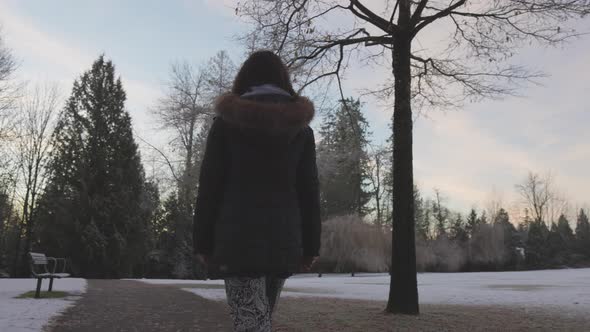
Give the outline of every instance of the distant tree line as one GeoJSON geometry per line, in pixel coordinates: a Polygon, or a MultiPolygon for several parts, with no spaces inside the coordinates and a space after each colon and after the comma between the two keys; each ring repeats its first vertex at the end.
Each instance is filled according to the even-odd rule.
{"type": "MultiPolygon", "coordinates": [[[[451,211],[445,204],[446,200],[441,191],[435,190],[432,198],[425,198],[417,187],[414,191],[415,225],[418,271],[489,271],[590,266],[590,227],[586,210],[580,209],[577,213],[574,229],[565,214],[566,202],[558,197],[554,189],[551,176],[541,176],[531,172],[522,183],[516,186],[516,190],[526,203],[521,220],[512,220],[500,202],[491,202],[490,207],[479,211],[472,209],[466,214],[451,211]]],[[[357,272],[361,271],[384,272],[389,269],[392,230],[391,209],[392,186],[391,171],[391,150],[386,147],[374,147],[369,144],[369,127],[362,114],[360,102],[349,99],[340,102],[338,107],[327,113],[321,127],[318,148],[318,165],[320,173],[324,224],[322,256],[316,270],[320,272],[357,272]]]]}

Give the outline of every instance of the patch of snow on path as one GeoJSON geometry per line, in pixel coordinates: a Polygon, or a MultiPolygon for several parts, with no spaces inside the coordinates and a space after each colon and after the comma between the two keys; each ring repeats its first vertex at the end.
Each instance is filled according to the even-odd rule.
{"type": "MultiPolygon", "coordinates": [[[[74,303],[78,296],[85,292],[87,283],[84,279],[73,278],[59,279],[54,280],[53,289],[56,291],[63,291],[74,295],[63,299],[20,299],[14,298],[29,291],[34,291],[36,287],[36,279],[30,279],[0,279],[0,331],[5,332],[31,332],[42,331],[43,326],[48,323],[50,319],[62,312],[74,303]]],[[[49,284],[49,280],[43,280],[42,291],[46,291],[49,284]]]]}
{"type": "MultiPolygon", "coordinates": [[[[559,307],[566,311],[590,312],[590,269],[567,269],[560,270],[466,273],[426,273],[418,275],[420,303],[433,304],[492,305],[505,305],[531,307],[559,307]]],[[[314,274],[292,276],[287,281],[282,296],[309,297],[331,297],[349,299],[380,300],[386,301],[389,291],[389,274],[357,274],[354,278],[347,274],[329,274],[319,278],[314,274]]],[[[222,280],[141,280],[148,283],[161,284],[187,284],[182,288],[205,298],[216,300],[225,300],[225,289],[188,288],[192,285],[224,285],[222,280]]]]}
{"type": "Polygon", "coordinates": [[[217,289],[197,288],[183,288],[181,289],[187,291],[204,298],[207,299],[215,301],[225,301],[226,299],[226,294],[225,289],[217,289]]]}

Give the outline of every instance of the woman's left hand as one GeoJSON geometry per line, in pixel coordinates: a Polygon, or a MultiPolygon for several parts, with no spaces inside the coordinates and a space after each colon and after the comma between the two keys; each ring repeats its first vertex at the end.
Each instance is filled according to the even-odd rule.
{"type": "Polygon", "coordinates": [[[312,267],[318,259],[320,257],[316,256],[304,256],[302,259],[301,266],[301,270],[302,268],[303,272],[308,272],[310,271],[312,267]]]}

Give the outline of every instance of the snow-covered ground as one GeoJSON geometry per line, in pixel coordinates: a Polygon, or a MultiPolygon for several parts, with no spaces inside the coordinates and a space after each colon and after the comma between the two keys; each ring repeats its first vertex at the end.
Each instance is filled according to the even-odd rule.
{"type": "MultiPolygon", "coordinates": [[[[35,290],[36,286],[36,279],[0,279],[0,331],[5,332],[26,332],[41,331],[44,325],[48,323],[51,318],[61,312],[74,303],[75,299],[86,290],[86,279],[68,278],[66,279],[54,280],[53,289],[57,291],[64,291],[73,295],[63,299],[17,299],[16,297],[26,292],[35,290]]],[[[42,290],[47,290],[49,280],[43,280],[42,290]]]]}
{"type": "MultiPolygon", "coordinates": [[[[590,269],[571,269],[569,270],[556,270],[509,272],[469,273],[427,273],[418,275],[420,302],[434,304],[499,305],[510,305],[530,307],[558,307],[567,311],[590,312],[590,269]]],[[[324,275],[321,279],[314,275],[297,275],[287,280],[282,296],[294,296],[331,297],[351,299],[386,300],[389,292],[389,274],[358,274],[354,277],[342,274],[336,275],[324,275]]],[[[210,299],[223,300],[225,296],[222,280],[207,281],[191,280],[141,280],[148,283],[161,284],[187,284],[185,290],[210,299]]]]}

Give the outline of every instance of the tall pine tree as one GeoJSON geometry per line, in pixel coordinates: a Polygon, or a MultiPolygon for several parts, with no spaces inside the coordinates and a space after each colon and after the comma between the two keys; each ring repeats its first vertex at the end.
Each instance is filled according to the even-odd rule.
{"type": "Polygon", "coordinates": [[[558,266],[560,267],[568,263],[569,257],[567,250],[567,245],[560,233],[558,225],[552,221],[549,231],[546,242],[548,256],[547,258],[551,266],[558,266]]]}
{"type": "Polygon", "coordinates": [[[569,250],[570,249],[574,246],[575,238],[573,231],[568,220],[566,216],[562,214],[559,218],[558,221],[557,228],[560,235],[569,250]]]}
{"type": "Polygon", "coordinates": [[[74,269],[80,276],[114,278],[131,276],[142,267],[147,249],[149,204],[145,204],[145,180],[137,145],[132,134],[131,119],[125,108],[126,95],[120,79],[115,76],[115,67],[101,55],[94,63],[91,69],[74,82],[72,92],[60,117],[53,139],[53,148],[48,187],[40,202],[42,213],[39,217],[41,245],[47,252],[68,256],[72,261],[74,269]]]}
{"type": "Polygon", "coordinates": [[[480,221],[478,217],[477,213],[474,208],[472,208],[467,218],[466,224],[465,228],[470,237],[471,236],[478,226],[480,221]]]}
{"type": "Polygon", "coordinates": [[[510,220],[509,215],[505,209],[501,208],[496,215],[493,226],[499,240],[499,244],[501,244],[502,248],[501,252],[503,253],[501,263],[502,269],[514,269],[517,262],[517,247],[521,247],[523,244],[518,232],[510,220]]]}
{"type": "Polygon", "coordinates": [[[353,214],[363,216],[369,212],[367,204],[371,198],[371,193],[365,189],[369,178],[367,147],[368,124],[362,113],[360,101],[349,98],[340,102],[340,107],[328,114],[320,131],[322,139],[318,146],[318,161],[322,183],[322,205],[324,217],[353,214]]]}
{"type": "Polygon", "coordinates": [[[539,220],[535,220],[530,222],[528,229],[528,236],[525,244],[526,264],[532,268],[539,268],[547,266],[548,249],[546,245],[546,241],[549,233],[549,230],[544,222],[539,220]]]}

